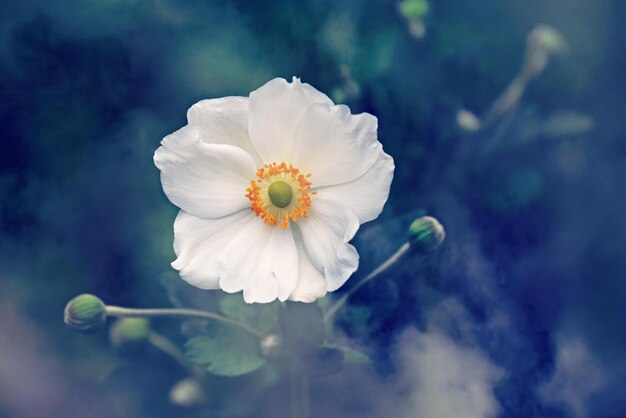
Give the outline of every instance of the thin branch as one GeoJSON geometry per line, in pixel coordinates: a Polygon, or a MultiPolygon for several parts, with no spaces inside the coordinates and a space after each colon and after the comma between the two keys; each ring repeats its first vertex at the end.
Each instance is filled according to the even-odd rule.
{"type": "Polygon", "coordinates": [[[410,243],[407,242],[400,247],[393,255],[380,265],[359,283],[352,288],[331,307],[325,314],[324,321],[328,324],[333,318],[338,310],[344,306],[348,298],[355,293],[365,285],[377,277],[397,262],[410,248],[410,243]]]}
{"type": "Polygon", "coordinates": [[[201,310],[169,308],[161,309],[136,309],[114,306],[106,306],[106,315],[118,317],[165,317],[188,318],[211,319],[226,324],[237,327],[250,333],[260,338],[264,336],[262,333],[246,324],[236,320],[221,315],[216,313],[201,310]]]}

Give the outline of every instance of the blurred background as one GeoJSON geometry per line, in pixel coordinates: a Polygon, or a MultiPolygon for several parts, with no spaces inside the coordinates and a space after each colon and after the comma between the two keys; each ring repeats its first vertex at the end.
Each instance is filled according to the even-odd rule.
{"type": "MultiPolygon", "coordinates": [[[[446,228],[448,238],[436,255],[406,258],[385,276],[355,295],[336,327],[374,361],[311,382],[312,417],[491,417],[626,418],[626,238],[625,29],[626,2],[606,0],[465,0],[233,1],[119,0],[43,2],[27,0],[1,2],[0,16],[0,418],[61,417],[194,417],[285,416],[284,390],[274,377],[210,378],[210,409],[189,408],[171,399],[170,390],[186,373],[158,349],[126,354],[112,348],[106,331],[85,337],[64,327],[62,315],[65,303],[78,293],[94,293],[110,304],[138,307],[170,307],[163,279],[173,275],[172,224],[178,210],[164,198],[152,156],[161,138],[186,124],[186,110],[199,99],[247,94],[272,78],[297,76],[359,113],[368,112],[378,116],[380,141],[397,164],[389,200],[381,217],[361,229],[356,240],[362,263],[346,290],[406,241],[405,229],[419,213],[437,217],[446,228]]],[[[152,325],[180,344],[179,322],[165,319],[152,325]]]]}

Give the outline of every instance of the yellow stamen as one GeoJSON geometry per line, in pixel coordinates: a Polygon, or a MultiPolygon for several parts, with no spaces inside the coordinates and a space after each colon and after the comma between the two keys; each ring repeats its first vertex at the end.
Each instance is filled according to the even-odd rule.
{"type": "Polygon", "coordinates": [[[252,203],[251,210],[267,224],[272,226],[279,225],[283,228],[288,228],[290,220],[296,222],[298,218],[307,216],[311,203],[311,195],[316,192],[309,192],[311,184],[308,180],[311,174],[303,174],[296,168],[283,162],[275,163],[265,164],[263,168],[257,170],[257,178],[251,180],[246,196],[252,203]]]}

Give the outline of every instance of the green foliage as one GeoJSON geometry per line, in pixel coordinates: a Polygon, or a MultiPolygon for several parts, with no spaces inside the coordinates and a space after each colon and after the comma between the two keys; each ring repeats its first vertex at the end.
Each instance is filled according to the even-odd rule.
{"type": "Polygon", "coordinates": [[[285,304],[280,311],[279,316],[279,321],[285,343],[289,347],[293,349],[297,352],[302,352],[321,345],[325,339],[325,329],[322,310],[317,304],[308,304],[296,302],[291,302],[285,304]]]}
{"type": "Polygon", "coordinates": [[[195,309],[208,310],[216,306],[219,296],[216,292],[196,288],[182,280],[178,274],[174,272],[168,272],[161,275],[161,282],[166,290],[168,298],[174,306],[182,308],[191,308],[195,309]]]}
{"type": "Polygon", "coordinates": [[[208,372],[221,376],[238,376],[250,373],[260,368],[266,362],[260,353],[258,338],[247,332],[235,327],[218,325],[211,328],[212,334],[193,338],[185,344],[185,354],[191,362],[205,365],[208,372]]]}
{"type": "Polygon", "coordinates": [[[264,304],[246,304],[240,294],[224,295],[219,301],[219,310],[226,316],[230,317],[246,324],[262,332],[267,332],[276,326],[278,303],[264,304]]]}
{"type": "Polygon", "coordinates": [[[330,343],[326,343],[323,347],[330,348],[340,350],[343,354],[343,362],[349,364],[370,364],[371,360],[369,356],[361,352],[348,347],[330,343]]]}
{"type": "Polygon", "coordinates": [[[299,372],[313,376],[326,376],[334,374],[338,372],[342,369],[344,360],[344,353],[341,349],[328,347],[319,347],[302,354],[299,358],[298,367],[299,372]]]}
{"type": "Polygon", "coordinates": [[[349,305],[344,307],[339,312],[336,320],[339,325],[346,329],[346,330],[350,335],[359,336],[363,336],[367,332],[369,321],[372,315],[372,311],[369,307],[356,305],[349,305]]]}

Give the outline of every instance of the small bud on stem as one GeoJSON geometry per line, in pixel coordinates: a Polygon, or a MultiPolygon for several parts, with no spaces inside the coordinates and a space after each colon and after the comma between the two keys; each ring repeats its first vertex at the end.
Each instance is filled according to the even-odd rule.
{"type": "Polygon", "coordinates": [[[121,347],[127,345],[135,345],[144,341],[148,338],[150,331],[149,321],[144,318],[120,318],[112,325],[110,332],[110,340],[115,347],[121,347]]]}
{"type": "Polygon", "coordinates": [[[88,333],[96,331],[104,325],[106,318],[106,305],[97,297],[90,294],[82,294],[69,301],[64,310],[64,321],[67,326],[79,332],[88,333]]]}
{"type": "Polygon", "coordinates": [[[445,230],[438,220],[429,216],[424,216],[415,220],[410,226],[408,232],[411,242],[411,246],[419,251],[427,253],[436,250],[443,242],[445,238],[445,230]]]}

